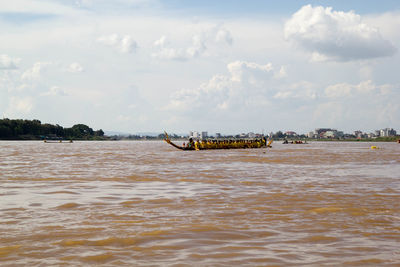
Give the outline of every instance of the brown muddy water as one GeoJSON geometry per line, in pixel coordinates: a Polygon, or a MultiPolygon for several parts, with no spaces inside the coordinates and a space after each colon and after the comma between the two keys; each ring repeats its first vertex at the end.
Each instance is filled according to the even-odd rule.
{"type": "Polygon", "coordinates": [[[99,266],[320,266],[329,265],[352,266],[400,266],[400,145],[395,143],[363,143],[317,142],[306,145],[285,145],[275,142],[272,149],[198,151],[180,151],[162,142],[122,142],[89,142],[59,143],[27,142],[0,142],[0,266],[7,266],[99,266]],[[370,145],[378,145],[381,149],[372,150],[370,145]]]}

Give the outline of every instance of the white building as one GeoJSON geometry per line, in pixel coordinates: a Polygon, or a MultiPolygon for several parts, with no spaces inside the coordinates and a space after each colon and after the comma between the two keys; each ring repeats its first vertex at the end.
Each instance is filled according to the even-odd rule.
{"type": "Polygon", "coordinates": [[[394,129],[390,128],[387,128],[380,130],[380,136],[383,137],[396,136],[396,131],[394,129]]]}
{"type": "Polygon", "coordinates": [[[326,131],[323,135],[324,138],[333,138],[337,137],[336,132],[337,131],[328,130],[330,131],[326,131]]]}

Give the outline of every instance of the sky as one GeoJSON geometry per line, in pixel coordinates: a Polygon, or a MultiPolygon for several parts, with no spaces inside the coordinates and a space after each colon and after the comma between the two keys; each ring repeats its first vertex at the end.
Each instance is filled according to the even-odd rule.
{"type": "Polygon", "coordinates": [[[38,119],[45,123],[58,124],[68,128],[81,122],[93,128],[127,133],[156,132],[186,133],[193,131],[230,134],[256,132],[292,131],[306,133],[317,128],[332,128],[348,132],[359,130],[369,132],[388,127],[400,131],[400,30],[400,1],[389,0],[377,1],[300,1],[222,0],[218,1],[148,0],[15,0],[0,2],[0,113],[4,119],[38,119]]]}

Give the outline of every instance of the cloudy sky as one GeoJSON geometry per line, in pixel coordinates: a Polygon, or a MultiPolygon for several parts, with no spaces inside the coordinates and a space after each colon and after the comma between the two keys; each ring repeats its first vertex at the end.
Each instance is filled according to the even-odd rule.
{"type": "Polygon", "coordinates": [[[351,132],[357,130],[369,131],[389,127],[400,130],[400,1],[269,1],[253,0],[249,1],[117,0],[15,0],[0,2],[0,113],[7,118],[35,119],[68,127],[82,122],[96,129],[133,133],[164,131],[186,133],[190,130],[227,133],[285,131],[289,130],[304,133],[323,126],[351,132]]]}

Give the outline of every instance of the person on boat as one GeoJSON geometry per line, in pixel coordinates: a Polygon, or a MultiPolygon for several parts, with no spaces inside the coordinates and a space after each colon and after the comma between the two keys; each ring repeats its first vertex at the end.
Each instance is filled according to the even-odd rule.
{"type": "Polygon", "coordinates": [[[200,144],[199,140],[196,140],[194,144],[195,150],[200,150],[200,144]]]}
{"type": "Polygon", "coordinates": [[[188,142],[186,146],[187,148],[192,149],[194,148],[194,142],[192,138],[190,137],[188,142]]]}
{"type": "Polygon", "coordinates": [[[201,140],[200,145],[200,149],[207,149],[208,148],[206,140],[201,140]]]}

